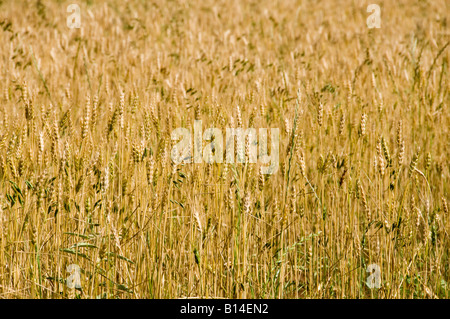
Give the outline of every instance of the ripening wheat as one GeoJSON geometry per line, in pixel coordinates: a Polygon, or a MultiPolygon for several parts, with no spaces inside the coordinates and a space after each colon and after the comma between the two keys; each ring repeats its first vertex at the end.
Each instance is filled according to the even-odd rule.
{"type": "MultiPolygon", "coordinates": [[[[67,24],[69,1],[0,1],[0,238],[0,298],[222,298],[449,298],[450,272],[450,219],[448,205],[450,192],[449,37],[445,1],[390,1],[382,4],[381,29],[367,27],[367,4],[363,1],[182,1],[109,1],[80,1],[81,27],[70,29],[67,24]],[[210,162],[174,163],[172,154],[185,157],[195,148],[177,149],[171,134],[176,128],[193,129],[195,120],[202,120],[202,129],[256,128],[278,128],[280,133],[278,170],[273,174],[264,174],[262,162],[250,163],[252,148],[262,146],[248,139],[235,152],[247,161],[243,163],[210,162]],[[373,288],[367,283],[369,264],[379,265],[381,286],[373,288]]],[[[217,150],[208,148],[203,134],[198,137],[206,160],[217,159],[217,150]]]]}

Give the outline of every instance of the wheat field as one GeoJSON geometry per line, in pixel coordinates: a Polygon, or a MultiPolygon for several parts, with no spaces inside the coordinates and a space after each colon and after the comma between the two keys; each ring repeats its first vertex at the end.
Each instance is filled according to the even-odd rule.
{"type": "Polygon", "coordinates": [[[266,0],[138,1],[5,1],[0,3],[0,298],[441,298],[449,298],[450,272],[449,204],[450,148],[449,1],[266,0]],[[279,168],[272,174],[262,174],[262,162],[226,163],[175,163],[170,156],[175,142],[171,134],[176,128],[193,128],[195,120],[202,120],[202,128],[279,128],[279,168]],[[380,5],[380,28],[369,28],[367,6],[373,2],[380,5]],[[80,28],[69,28],[69,4],[79,5],[80,28]]]}

